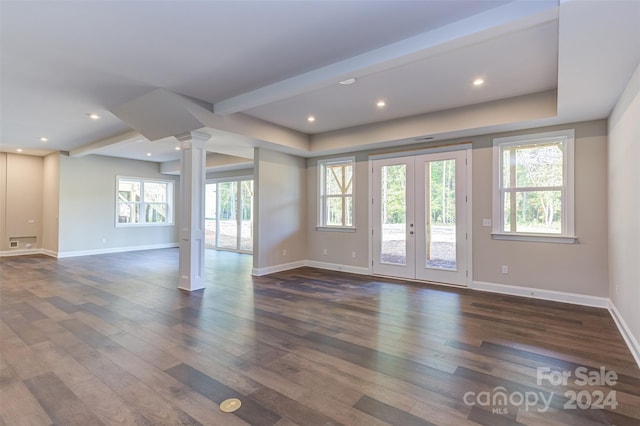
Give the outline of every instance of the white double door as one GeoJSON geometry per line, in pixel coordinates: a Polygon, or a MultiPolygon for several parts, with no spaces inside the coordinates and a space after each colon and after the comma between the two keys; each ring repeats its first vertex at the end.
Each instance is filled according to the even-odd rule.
{"type": "Polygon", "coordinates": [[[373,184],[372,189],[372,238],[373,274],[461,285],[467,284],[467,200],[466,151],[460,150],[405,157],[378,159],[372,161],[373,184]]]}

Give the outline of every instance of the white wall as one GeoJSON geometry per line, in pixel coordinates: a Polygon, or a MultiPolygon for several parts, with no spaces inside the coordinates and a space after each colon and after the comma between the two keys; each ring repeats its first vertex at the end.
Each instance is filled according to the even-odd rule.
{"type": "Polygon", "coordinates": [[[6,192],[7,164],[7,160],[8,154],[0,151],[0,253],[7,249],[6,248],[7,241],[6,236],[6,192]]]}
{"type": "MultiPolygon", "coordinates": [[[[462,141],[471,141],[473,145],[472,213],[473,233],[473,280],[478,282],[544,289],[606,298],[608,294],[606,160],[606,121],[596,121],[507,133],[471,137],[452,141],[439,141],[434,144],[462,141]],[[492,218],[492,138],[516,134],[541,132],[575,127],[576,132],[575,155],[575,215],[578,244],[556,244],[492,240],[490,233],[492,228],[482,227],[482,218],[492,218]],[[505,264],[509,266],[509,275],[501,274],[500,267],[505,264]]],[[[368,189],[369,183],[368,156],[377,151],[357,152],[356,179],[356,233],[323,232],[315,229],[317,222],[317,159],[309,159],[307,172],[308,246],[308,259],[312,261],[339,264],[368,269],[369,234],[368,213],[368,189]],[[356,259],[351,258],[351,251],[357,251],[356,259]],[[322,254],[326,247],[327,255],[322,254]]],[[[401,148],[425,148],[427,144],[401,148]]]]}
{"type": "Polygon", "coordinates": [[[58,152],[45,156],[43,160],[43,195],[42,204],[43,208],[42,223],[42,247],[48,254],[55,255],[58,251],[59,210],[60,182],[60,155],[58,152]]]}
{"type": "Polygon", "coordinates": [[[254,261],[254,272],[260,274],[276,266],[306,260],[306,197],[305,193],[306,185],[305,162],[302,158],[261,148],[256,148],[254,156],[254,261]]]}
{"type": "Polygon", "coordinates": [[[610,297],[628,328],[636,348],[636,359],[640,362],[640,294],[640,112],[640,65],[639,65],[614,109],[609,119],[608,178],[609,212],[609,285],[610,297]]]}
{"type": "Polygon", "coordinates": [[[179,184],[176,177],[161,174],[157,163],[92,155],[72,158],[61,154],[60,159],[59,252],[61,256],[123,250],[144,247],[160,247],[178,243],[177,223],[179,217],[174,217],[174,225],[168,226],[115,227],[116,175],[124,176],[175,180],[174,195],[176,202],[179,198],[179,184]]]}
{"type": "Polygon", "coordinates": [[[3,237],[0,243],[0,251],[10,251],[9,240],[19,241],[19,250],[39,249],[42,245],[43,159],[42,157],[18,154],[7,153],[2,155],[2,182],[3,187],[0,193],[2,197],[3,216],[1,221],[3,226],[3,237]]]}

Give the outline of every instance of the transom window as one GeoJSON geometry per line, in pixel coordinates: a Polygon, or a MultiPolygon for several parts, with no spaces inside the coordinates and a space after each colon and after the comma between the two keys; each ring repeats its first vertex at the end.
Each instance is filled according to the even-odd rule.
{"type": "Polygon", "coordinates": [[[574,232],[573,203],[573,154],[574,130],[570,130],[494,139],[494,193],[493,236],[497,239],[518,239],[563,242],[574,242],[574,232]]]}
{"type": "Polygon", "coordinates": [[[116,226],[168,225],[173,223],[173,205],[174,201],[173,190],[174,181],[156,180],[150,180],[141,178],[117,177],[116,226]]]}
{"type": "Polygon", "coordinates": [[[323,227],[344,228],[353,228],[354,224],[353,218],[354,216],[353,197],[354,193],[354,169],[355,157],[349,157],[347,158],[342,158],[319,161],[319,181],[320,185],[319,192],[320,196],[319,205],[319,226],[323,227]]]}

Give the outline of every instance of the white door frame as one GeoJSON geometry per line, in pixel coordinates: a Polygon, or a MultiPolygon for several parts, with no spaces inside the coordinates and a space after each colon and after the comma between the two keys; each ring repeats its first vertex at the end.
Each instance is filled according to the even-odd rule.
{"type": "MultiPolygon", "coordinates": [[[[374,161],[380,159],[413,156],[443,152],[464,150],[466,154],[466,187],[467,191],[466,216],[467,237],[466,254],[467,270],[465,287],[469,287],[473,279],[473,232],[472,183],[473,179],[472,160],[472,147],[471,142],[467,142],[419,150],[369,155],[369,164],[368,207],[369,214],[368,217],[369,222],[368,227],[368,250],[369,254],[368,267],[368,273],[373,276],[373,253],[374,249],[373,244],[374,215],[373,208],[374,193],[373,174],[374,161]]],[[[439,283],[443,285],[447,285],[460,286],[455,284],[439,283]]]]}

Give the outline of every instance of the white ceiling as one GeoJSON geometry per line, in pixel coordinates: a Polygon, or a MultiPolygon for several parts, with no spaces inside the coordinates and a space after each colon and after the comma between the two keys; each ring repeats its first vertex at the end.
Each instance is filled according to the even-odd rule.
{"type": "MultiPolygon", "coordinates": [[[[172,138],[149,142],[109,111],[160,88],[207,102],[221,121],[238,114],[258,118],[277,131],[280,126],[310,135],[545,91],[558,88],[558,115],[548,122],[605,118],[640,59],[640,1],[532,1],[320,1],[154,1],[142,2],[82,1],[0,1],[1,93],[0,150],[40,154],[53,149],[166,162],[180,157],[172,138]],[[350,76],[357,77],[357,83],[345,87],[336,83],[350,76]],[[478,76],[487,82],[480,88],[470,84],[478,76]],[[387,101],[384,110],[374,106],[379,99],[387,101]],[[99,113],[100,120],[89,120],[87,113],[99,113]],[[313,124],[305,120],[311,114],[317,118],[313,124]]],[[[213,135],[210,151],[250,157],[253,147],[261,144],[260,136],[224,131],[211,126],[201,130],[213,135]]]]}

